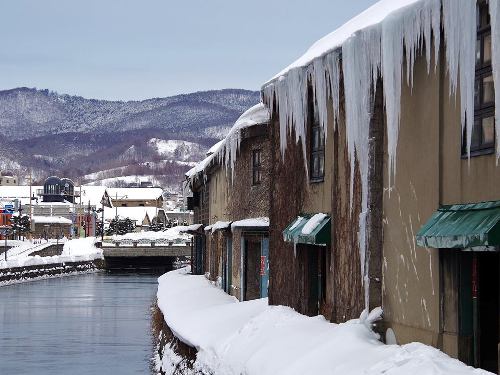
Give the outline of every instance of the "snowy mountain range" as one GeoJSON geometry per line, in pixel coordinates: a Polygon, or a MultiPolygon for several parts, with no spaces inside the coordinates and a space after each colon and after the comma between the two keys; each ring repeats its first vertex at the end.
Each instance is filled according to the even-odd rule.
{"type": "Polygon", "coordinates": [[[15,174],[22,176],[31,168],[36,179],[44,179],[47,175],[56,174],[91,183],[99,183],[88,176],[93,176],[108,179],[130,173],[134,175],[158,175],[160,180],[179,181],[183,174],[193,163],[202,159],[210,146],[225,135],[237,118],[247,109],[258,102],[260,97],[258,92],[234,89],[200,92],[169,97],[127,102],[99,100],[59,94],[50,91],[25,88],[0,91],[0,170],[12,169],[15,174]]]}

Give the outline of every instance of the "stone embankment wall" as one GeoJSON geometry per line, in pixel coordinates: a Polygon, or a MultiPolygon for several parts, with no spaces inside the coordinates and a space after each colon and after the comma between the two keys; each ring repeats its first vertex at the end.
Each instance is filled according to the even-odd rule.
{"type": "Polygon", "coordinates": [[[153,365],[154,373],[160,375],[172,374],[173,375],[187,375],[204,374],[203,372],[196,369],[194,365],[196,358],[197,350],[176,338],[166,323],[163,314],[155,301],[151,309],[152,319],[151,325],[153,336],[155,340],[155,352],[153,358],[153,365]]]}
{"type": "Polygon", "coordinates": [[[89,272],[104,268],[104,261],[100,259],[92,261],[72,262],[38,265],[0,269],[0,286],[26,281],[73,274],[89,272]]]}
{"type": "Polygon", "coordinates": [[[54,244],[47,247],[39,251],[34,252],[29,255],[31,256],[37,256],[43,257],[56,256],[61,255],[63,250],[64,244],[62,243],[60,244],[54,244]]]}

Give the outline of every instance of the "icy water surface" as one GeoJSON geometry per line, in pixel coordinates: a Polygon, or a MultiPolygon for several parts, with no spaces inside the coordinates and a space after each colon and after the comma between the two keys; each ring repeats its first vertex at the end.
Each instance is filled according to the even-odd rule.
{"type": "Polygon", "coordinates": [[[74,375],[87,374],[150,374],[149,360],[153,352],[150,330],[150,305],[155,294],[157,285],[156,276],[146,275],[118,275],[102,273],[58,278],[0,287],[0,374],[5,375],[38,374],[70,374],[74,375]]]}

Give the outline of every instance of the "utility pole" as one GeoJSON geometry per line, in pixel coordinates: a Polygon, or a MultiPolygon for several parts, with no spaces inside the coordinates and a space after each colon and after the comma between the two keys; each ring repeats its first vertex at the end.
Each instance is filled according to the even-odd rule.
{"type": "Polygon", "coordinates": [[[101,232],[101,244],[103,244],[104,238],[104,206],[105,208],[103,200],[101,200],[102,206],[101,227],[102,225],[101,232]]]}
{"type": "Polygon", "coordinates": [[[30,168],[29,181],[30,186],[29,195],[29,209],[30,225],[29,238],[31,241],[32,239],[31,231],[32,221],[32,180],[32,171],[30,168]]]}
{"type": "Polygon", "coordinates": [[[78,221],[77,219],[78,225],[78,239],[80,236],[81,218],[82,201],[81,186],[81,179],[79,185],[79,187],[80,195],[79,200],[78,217],[78,221]]]}

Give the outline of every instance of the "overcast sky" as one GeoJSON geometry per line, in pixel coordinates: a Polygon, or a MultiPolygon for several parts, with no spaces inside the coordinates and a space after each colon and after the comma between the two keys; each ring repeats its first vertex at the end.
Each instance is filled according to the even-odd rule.
{"type": "Polygon", "coordinates": [[[22,86],[44,88],[91,98],[118,99],[122,100],[150,98],[210,89],[231,88],[259,89],[261,84],[299,57],[313,43],[377,1],[373,0],[172,0],[16,0],[3,2],[0,6],[0,90],[22,86]]]}

